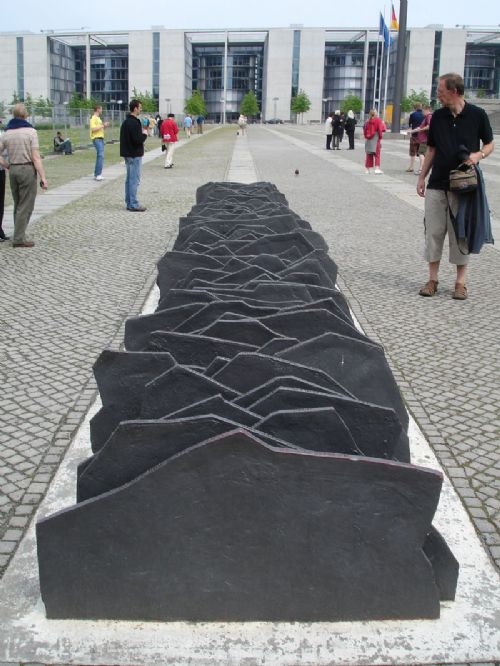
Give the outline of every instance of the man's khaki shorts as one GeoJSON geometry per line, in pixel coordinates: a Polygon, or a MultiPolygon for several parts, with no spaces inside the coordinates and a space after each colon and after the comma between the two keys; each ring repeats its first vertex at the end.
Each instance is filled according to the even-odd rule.
{"type": "Polygon", "coordinates": [[[418,152],[418,156],[425,156],[427,149],[427,143],[420,143],[419,145],[418,152]]]}
{"type": "MultiPolygon", "coordinates": [[[[449,263],[456,265],[468,265],[469,258],[468,254],[461,254],[450,218],[449,211],[449,206],[455,216],[457,214],[459,202],[459,195],[441,190],[426,189],[425,198],[425,214],[424,221],[425,241],[424,258],[426,262],[435,262],[441,260],[445,236],[448,234],[449,248],[449,263]]],[[[467,252],[466,247],[462,247],[463,252],[467,252]]]]}

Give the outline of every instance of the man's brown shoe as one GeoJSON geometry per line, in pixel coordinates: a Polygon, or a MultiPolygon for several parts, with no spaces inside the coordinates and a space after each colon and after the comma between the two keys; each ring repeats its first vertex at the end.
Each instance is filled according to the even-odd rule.
{"type": "Polygon", "coordinates": [[[466,300],[468,296],[467,289],[465,285],[461,283],[456,283],[452,298],[456,300],[466,300]]]}
{"type": "Polygon", "coordinates": [[[431,297],[435,295],[437,291],[438,285],[438,281],[434,280],[430,280],[419,290],[419,295],[427,297],[431,297]]]}
{"type": "Polygon", "coordinates": [[[20,242],[11,244],[14,247],[22,247],[29,248],[34,247],[35,244],[34,241],[25,240],[25,241],[20,242]]]}

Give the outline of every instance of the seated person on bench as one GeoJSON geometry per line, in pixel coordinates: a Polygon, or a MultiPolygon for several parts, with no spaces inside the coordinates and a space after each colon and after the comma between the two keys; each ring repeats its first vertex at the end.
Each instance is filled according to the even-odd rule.
{"type": "Polygon", "coordinates": [[[65,155],[73,153],[71,141],[68,139],[64,139],[60,131],[58,131],[53,141],[54,145],[54,151],[60,153],[64,152],[65,155]]]}

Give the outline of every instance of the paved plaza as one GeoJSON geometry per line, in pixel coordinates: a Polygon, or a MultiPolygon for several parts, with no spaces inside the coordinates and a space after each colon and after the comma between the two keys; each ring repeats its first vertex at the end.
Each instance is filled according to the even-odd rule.
{"type": "MultiPolygon", "coordinates": [[[[489,557],[500,567],[499,492],[500,394],[500,300],[500,246],[488,246],[471,261],[468,301],[460,302],[451,299],[455,276],[445,260],[436,297],[424,299],[416,294],[428,277],[422,257],[423,201],[415,193],[416,176],[406,173],[408,142],[394,138],[383,141],[382,160],[383,175],[364,175],[364,147],[359,139],[355,151],[325,151],[322,128],[305,126],[250,126],[247,137],[238,137],[234,128],[219,128],[180,144],[173,169],[164,171],[160,148],[148,152],[138,195],[147,212],[135,215],[125,210],[123,199],[124,167],[120,164],[106,168],[104,183],[96,183],[90,174],[37,198],[39,213],[29,229],[36,243],[35,249],[13,249],[8,242],[0,244],[2,283],[0,326],[0,570],[3,574],[97,392],[91,366],[104,347],[120,348],[126,318],[140,313],[156,279],[155,264],[176,237],[178,219],[194,205],[196,188],[208,181],[245,180],[248,174],[273,183],[286,195],[290,206],[324,236],[339,267],[339,285],[367,336],[382,344],[409,410],[437,456],[467,510],[489,557]]],[[[500,149],[482,164],[494,219],[500,221],[500,149]]],[[[500,226],[494,220],[494,234],[500,240],[500,226]]],[[[52,168],[65,168],[63,157],[52,168]]]]}

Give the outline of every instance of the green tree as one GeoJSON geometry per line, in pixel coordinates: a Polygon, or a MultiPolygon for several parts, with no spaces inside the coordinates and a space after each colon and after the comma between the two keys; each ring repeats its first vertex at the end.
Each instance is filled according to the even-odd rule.
{"type": "Polygon", "coordinates": [[[155,99],[151,93],[147,90],[143,92],[138,90],[134,86],[132,93],[132,98],[140,100],[142,107],[142,111],[148,113],[153,113],[158,111],[158,100],[155,99]]]}
{"type": "Polygon", "coordinates": [[[353,110],[354,114],[359,114],[362,110],[362,100],[357,96],[353,95],[349,95],[345,97],[340,106],[340,110],[346,114],[349,110],[353,110]]]}
{"type": "Polygon", "coordinates": [[[207,112],[205,102],[201,93],[199,90],[194,90],[190,98],[186,100],[184,108],[185,113],[195,116],[201,115],[206,116],[207,112]]]}
{"type": "Polygon", "coordinates": [[[303,121],[303,113],[308,112],[311,106],[311,102],[306,92],[301,89],[295,97],[291,101],[291,110],[296,114],[302,116],[302,123],[303,121]]]}
{"type": "Polygon", "coordinates": [[[259,106],[254,91],[249,91],[244,97],[241,103],[240,108],[240,113],[246,116],[254,116],[259,114],[260,112],[259,106]]]}
{"type": "Polygon", "coordinates": [[[10,105],[13,105],[18,103],[22,101],[24,101],[18,96],[17,91],[14,90],[13,92],[12,99],[10,103],[10,105]]]}
{"type": "Polygon", "coordinates": [[[401,110],[406,113],[407,113],[413,110],[413,105],[416,103],[426,104],[430,104],[429,98],[426,92],[422,88],[418,93],[412,88],[409,93],[401,100],[401,110]]]}
{"type": "Polygon", "coordinates": [[[45,117],[52,117],[52,110],[54,105],[48,98],[44,98],[40,95],[34,102],[34,114],[45,117]]]}

